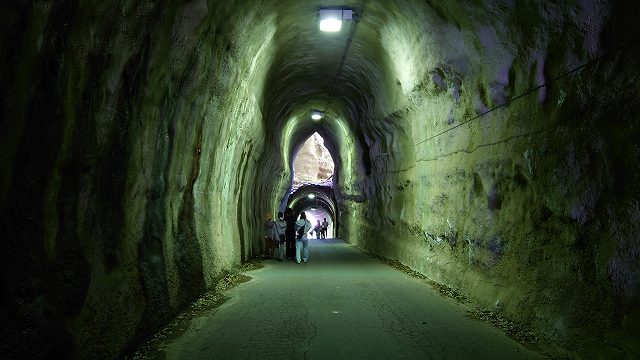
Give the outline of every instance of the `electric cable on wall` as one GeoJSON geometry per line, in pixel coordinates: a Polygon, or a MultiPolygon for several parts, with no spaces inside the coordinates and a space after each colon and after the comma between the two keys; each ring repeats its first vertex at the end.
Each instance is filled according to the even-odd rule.
{"type": "Polygon", "coordinates": [[[356,14],[354,21],[352,22],[349,36],[346,41],[345,49],[343,53],[339,67],[331,87],[330,91],[330,95],[329,99],[326,104],[323,111],[326,113],[326,111],[332,103],[335,96],[335,90],[338,82],[341,76],[352,41],[355,34],[356,28],[362,16],[366,0],[363,0],[356,14]]]}
{"type": "MultiPolygon", "coordinates": [[[[401,148],[400,150],[406,150],[417,146],[447,133],[461,126],[481,118],[490,113],[498,109],[506,106],[515,101],[533,93],[540,89],[549,85],[563,78],[581,70],[596,62],[618,53],[622,50],[631,47],[640,43],[638,39],[634,39],[628,43],[619,47],[607,54],[592,59],[579,66],[564,73],[540,85],[530,89],[519,95],[507,100],[507,101],[471,118],[441,132],[415,143],[412,145],[401,148]]],[[[399,151],[378,155],[377,159],[388,157],[390,153],[398,153],[399,151]]]]}

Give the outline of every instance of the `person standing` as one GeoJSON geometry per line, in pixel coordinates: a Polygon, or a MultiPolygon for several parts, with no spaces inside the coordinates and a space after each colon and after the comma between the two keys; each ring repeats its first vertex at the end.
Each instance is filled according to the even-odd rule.
{"type": "Polygon", "coordinates": [[[263,225],[263,234],[264,242],[263,247],[264,251],[263,255],[268,256],[272,256],[273,252],[274,230],[275,222],[273,221],[271,213],[266,213],[266,219],[263,225]]]}
{"type": "Polygon", "coordinates": [[[301,258],[301,250],[302,252],[302,261],[306,263],[309,259],[308,244],[308,239],[307,235],[310,230],[312,226],[310,222],[306,218],[305,212],[300,212],[300,218],[295,222],[296,238],[296,263],[300,264],[301,258]]]}
{"type": "Polygon", "coordinates": [[[296,250],[295,251],[296,239],[296,231],[295,227],[296,217],[295,217],[292,209],[288,207],[285,211],[285,221],[287,225],[286,232],[286,255],[288,259],[294,259],[296,250]]]}
{"type": "Polygon", "coordinates": [[[283,213],[279,211],[278,215],[278,219],[275,223],[274,229],[275,235],[275,241],[277,241],[277,246],[274,255],[279,261],[283,261],[285,257],[286,249],[286,235],[287,223],[285,222],[283,213]]]}
{"type": "Polygon", "coordinates": [[[317,224],[315,225],[314,230],[316,237],[316,239],[320,239],[321,237],[321,225],[320,220],[317,220],[317,224]]]}
{"type": "Polygon", "coordinates": [[[325,217],[322,223],[322,228],[321,232],[322,234],[322,238],[325,238],[326,240],[328,225],[329,225],[326,218],[325,217]]]}

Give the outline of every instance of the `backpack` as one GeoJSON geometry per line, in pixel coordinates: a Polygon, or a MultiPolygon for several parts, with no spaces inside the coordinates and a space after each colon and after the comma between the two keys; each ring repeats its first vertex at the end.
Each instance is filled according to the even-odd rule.
{"type": "Polygon", "coordinates": [[[306,224],[302,226],[297,230],[297,239],[302,239],[303,235],[304,235],[305,231],[306,224]]]}

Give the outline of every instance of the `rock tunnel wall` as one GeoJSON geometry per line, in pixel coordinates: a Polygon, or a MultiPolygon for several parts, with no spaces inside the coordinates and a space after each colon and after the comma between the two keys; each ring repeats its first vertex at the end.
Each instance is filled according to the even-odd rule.
{"type": "Polygon", "coordinates": [[[370,134],[373,174],[361,182],[367,202],[346,204],[348,239],[373,252],[401,261],[435,280],[460,290],[479,304],[530,325],[541,335],[592,358],[622,357],[638,337],[639,266],[638,213],[638,168],[638,75],[638,38],[621,30],[638,8],[607,8],[585,3],[574,13],[559,5],[543,4],[514,9],[466,10],[441,4],[430,9],[417,8],[404,11],[424,15],[422,22],[398,15],[381,34],[383,46],[387,47],[402,94],[378,123],[389,124],[384,137],[370,134]],[[599,332],[605,331],[607,350],[595,350],[599,332]]]}
{"type": "MultiPolygon", "coordinates": [[[[637,5],[589,1],[569,3],[491,1],[485,2],[367,1],[334,95],[328,93],[339,62],[345,38],[320,38],[314,24],[299,25],[315,7],[300,1],[198,1],[174,2],[21,1],[1,4],[2,121],[0,125],[0,209],[5,249],[1,255],[2,291],[3,353],[12,358],[29,351],[32,358],[73,355],[78,358],[113,358],[128,350],[214,283],[231,266],[260,253],[261,216],[266,211],[276,212],[289,185],[292,155],[315,130],[323,136],[336,164],[336,197],[340,235],[353,244],[400,261],[438,281],[461,290],[475,302],[529,324],[548,338],[585,353],[597,329],[607,329],[607,340],[624,351],[624,341],[638,335],[638,174],[638,133],[637,36],[633,32],[637,5]],[[306,121],[308,108],[327,104],[334,99],[325,121],[314,125],[306,121]]],[[[364,2],[345,1],[355,7],[364,2]]]]}
{"type": "Polygon", "coordinates": [[[255,236],[260,223],[252,204],[268,203],[269,199],[256,199],[254,177],[258,161],[254,151],[262,146],[265,138],[260,105],[264,78],[272,51],[268,46],[275,32],[274,17],[264,16],[262,7],[194,1],[181,5],[174,2],[118,2],[36,1],[2,5],[3,21],[2,82],[2,223],[4,246],[2,254],[3,292],[3,356],[21,357],[25,351],[35,358],[67,357],[70,353],[79,358],[112,358],[166,321],[216,281],[223,271],[254,255],[255,236]]]}

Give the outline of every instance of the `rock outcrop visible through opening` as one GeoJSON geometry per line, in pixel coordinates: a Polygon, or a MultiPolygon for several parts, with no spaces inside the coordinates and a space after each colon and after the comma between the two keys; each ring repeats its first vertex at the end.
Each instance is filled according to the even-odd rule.
{"type": "Polygon", "coordinates": [[[340,236],[352,244],[405,265],[428,278],[458,291],[483,307],[532,327],[544,340],[588,358],[637,356],[640,315],[639,173],[640,156],[637,6],[634,2],[586,1],[575,3],[492,1],[487,2],[378,0],[343,2],[358,12],[358,21],[346,23],[343,32],[330,34],[318,31],[317,4],[292,0],[154,2],[38,1],[3,2],[0,8],[1,117],[0,126],[0,226],[3,232],[2,289],[3,354],[9,357],[117,358],[215,284],[227,270],[261,252],[262,213],[280,211],[291,188],[293,158],[308,137],[318,132],[335,163],[333,196],[340,236]],[[326,112],[317,123],[308,117],[312,108],[326,112]]]}

